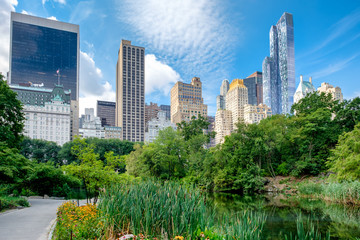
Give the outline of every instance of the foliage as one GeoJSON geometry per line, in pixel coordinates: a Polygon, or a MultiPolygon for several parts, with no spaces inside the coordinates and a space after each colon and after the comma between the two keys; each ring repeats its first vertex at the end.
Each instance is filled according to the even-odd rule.
{"type": "Polygon", "coordinates": [[[103,193],[99,204],[99,208],[102,213],[107,234],[104,238],[110,238],[119,233],[129,232],[144,238],[148,238],[157,237],[163,239],[175,238],[179,239],[183,238],[188,239],[197,237],[202,240],[201,235],[215,239],[260,239],[260,235],[265,221],[264,215],[250,212],[242,212],[234,215],[224,214],[216,216],[214,211],[214,207],[208,199],[198,190],[191,186],[183,186],[175,182],[161,182],[147,181],[134,184],[113,186],[103,193]]]}
{"type": "Polygon", "coordinates": [[[330,170],[335,172],[337,180],[360,180],[360,123],[356,125],[354,130],[350,132],[344,134],[340,137],[339,142],[335,149],[332,150],[332,155],[329,159],[330,170]]]}
{"type": "Polygon", "coordinates": [[[30,205],[26,198],[17,196],[1,196],[0,194],[0,212],[6,209],[9,209],[19,207],[29,207],[30,205]]]}
{"type": "Polygon", "coordinates": [[[101,235],[102,223],[99,217],[99,212],[95,204],[88,204],[84,206],[78,206],[73,202],[65,202],[58,208],[57,215],[57,222],[54,234],[54,239],[97,239],[101,235]]]}
{"type": "Polygon", "coordinates": [[[58,157],[58,152],[60,151],[61,147],[54,142],[44,140],[36,139],[31,139],[27,137],[24,137],[24,140],[21,142],[20,147],[20,153],[27,158],[33,160],[37,161],[38,163],[42,163],[51,162],[55,164],[59,164],[58,157]]]}
{"type": "MultiPolygon", "coordinates": [[[[192,116],[191,121],[187,122],[186,121],[182,121],[182,122],[177,124],[178,129],[180,130],[180,134],[184,137],[185,141],[189,140],[193,137],[198,135],[202,135],[204,129],[208,129],[208,127],[210,124],[207,120],[207,118],[206,118],[201,115],[199,115],[197,119],[195,116],[192,116]]],[[[205,135],[207,138],[207,144],[211,140],[209,139],[214,137],[216,132],[212,132],[205,135]]]]}
{"type": "Polygon", "coordinates": [[[10,147],[18,147],[18,146],[22,139],[22,133],[24,124],[23,123],[24,119],[24,115],[22,111],[22,104],[16,97],[16,93],[12,91],[4,80],[4,76],[0,74],[0,134],[0,142],[4,142],[10,147]]]}
{"type": "Polygon", "coordinates": [[[314,182],[308,181],[310,182],[305,182],[299,185],[298,188],[300,194],[307,196],[317,197],[323,199],[333,202],[341,203],[346,204],[353,204],[360,205],[360,181],[346,182],[347,181],[342,182],[338,182],[322,183],[314,182]]]}
{"type": "Polygon", "coordinates": [[[115,172],[115,169],[123,167],[123,163],[119,156],[114,156],[113,152],[109,152],[105,154],[106,164],[99,159],[99,155],[94,152],[94,144],[88,144],[84,139],[76,138],[73,142],[72,152],[78,159],[79,164],[73,163],[69,165],[62,166],[62,168],[65,172],[82,180],[85,188],[88,200],[93,194],[95,197],[95,202],[100,190],[111,183],[115,182],[120,180],[119,174],[115,172]]]}

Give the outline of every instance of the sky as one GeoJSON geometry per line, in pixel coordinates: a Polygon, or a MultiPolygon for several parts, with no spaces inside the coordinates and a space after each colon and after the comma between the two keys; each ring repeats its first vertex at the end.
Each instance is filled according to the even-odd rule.
{"type": "Polygon", "coordinates": [[[216,97],[220,91],[220,86],[223,79],[245,78],[256,71],[262,71],[262,61],[269,53],[269,32],[271,25],[275,25],[285,11],[293,14],[294,23],[296,87],[302,74],[306,81],[311,75],[315,88],[319,87],[323,81],[342,88],[344,98],[349,99],[360,96],[360,1],[356,0],[220,0],[92,0],[85,1],[64,0],[0,0],[0,72],[6,73],[9,69],[10,13],[12,11],[80,25],[80,115],[86,107],[96,107],[96,100],[104,100],[115,101],[117,53],[122,39],[130,40],[133,45],[145,47],[145,103],[170,104],[170,89],[177,81],[190,82],[192,77],[199,77],[203,83],[203,93],[204,103],[208,105],[209,115],[216,115],[216,97]]]}

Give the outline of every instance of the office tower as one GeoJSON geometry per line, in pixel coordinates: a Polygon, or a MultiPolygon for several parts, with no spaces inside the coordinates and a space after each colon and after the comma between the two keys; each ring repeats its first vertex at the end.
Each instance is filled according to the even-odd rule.
{"type": "MultiPolygon", "coordinates": [[[[207,116],[207,121],[211,124],[209,124],[208,128],[203,130],[204,134],[209,134],[215,131],[215,117],[213,116],[207,116]]],[[[209,148],[214,147],[216,145],[215,140],[215,138],[210,138],[209,144],[208,142],[205,146],[207,148],[209,148]]]]}
{"type": "Polygon", "coordinates": [[[300,101],[303,98],[309,93],[316,92],[316,90],[312,83],[312,79],[310,76],[309,81],[304,81],[302,75],[300,75],[300,82],[298,87],[294,95],[294,103],[296,103],[300,101]]]}
{"type": "Polygon", "coordinates": [[[17,97],[23,104],[23,111],[25,115],[24,130],[24,135],[32,139],[39,139],[56,142],[57,144],[62,145],[70,140],[71,116],[70,101],[71,103],[71,90],[64,91],[63,85],[55,85],[53,89],[41,87],[42,85],[33,84],[27,83],[29,84],[11,84],[10,87],[13,91],[17,93],[17,97]]]}
{"type": "Polygon", "coordinates": [[[263,102],[272,109],[273,114],[290,113],[290,110],[293,103],[293,98],[295,91],[295,68],[294,45],[294,35],[293,18],[292,14],[284,13],[276,25],[271,27],[269,37],[270,35],[270,57],[266,57],[263,62],[263,102]]]}
{"type": "Polygon", "coordinates": [[[171,122],[175,123],[179,123],[182,121],[190,121],[193,116],[198,117],[198,115],[202,115],[203,117],[207,117],[207,105],[203,104],[202,91],[202,84],[199,77],[193,77],[190,84],[184,83],[179,81],[172,87],[171,92],[171,122]]]}
{"type": "Polygon", "coordinates": [[[160,105],[160,110],[166,112],[166,119],[170,120],[171,119],[170,115],[171,116],[170,112],[171,110],[170,105],[160,105]]]}
{"type": "Polygon", "coordinates": [[[64,89],[71,89],[71,101],[70,105],[71,111],[71,137],[78,135],[79,121],[79,51],[79,26],[71,24],[32,16],[13,12],[12,11],[11,16],[10,53],[10,61],[9,84],[16,84],[29,83],[42,85],[46,88],[54,88],[55,84],[59,85],[63,85],[64,89]]]}
{"type": "Polygon", "coordinates": [[[343,95],[340,87],[334,87],[328,83],[324,83],[326,82],[320,84],[322,85],[317,89],[319,93],[321,93],[323,92],[327,94],[331,94],[334,100],[339,100],[341,103],[343,100],[343,95]]]}
{"type": "Polygon", "coordinates": [[[229,81],[226,79],[224,79],[220,88],[220,95],[217,96],[217,109],[225,109],[226,107],[226,103],[225,105],[226,99],[226,95],[229,89],[229,81]]]}
{"type": "Polygon", "coordinates": [[[98,116],[101,120],[101,124],[103,127],[106,126],[115,126],[115,118],[116,104],[115,102],[103,101],[99,101],[98,99],[97,104],[97,118],[98,116]]]}
{"type": "Polygon", "coordinates": [[[272,114],[272,112],[270,108],[264,104],[254,105],[246,104],[244,107],[244,122],[248,124],[259,123],[261,120],[271,116],[272,114]]]}
{"type": "Polygon", "coordinates": [[[248,91],[248,103],[252,105],[258,105],[263,102],[263,92],[262,77],[262,73],[257,71],[255,72],[246,78],[244,80],[244,85],[247,87],[248,91]]]}
{"type": "Polygon", "coordinates": [[[131,41],[123,40],[122,39],[118,53],[118,58],[116,70],[116,126],[121,127],[122,129],[122,139],[137,142],[144,142],[145,122],[145,96],[144,92],[145,84],[144,80],[145,74],[144,68],[145,64],[145,48],[131,45],[131,41]]]}
{"type": "Polygon", "coordinates": [[[95,116],[94,112],[94,108],[85,108],[85,113],[82,125],[82,128],[79,129],[79,135],[83,138],[92,138],[92,137],[101,139],[105,138],[105,133],[104,129],[101,125],[101,120],[100,118],[95,116]]]}
{"type": "Polygon", "coordinates": [[[215,140],[215,144],[223,143],[224,141],[224,137],[230,135],[233,129],[232,112],[228,110],[220,109],[216,112],[215,119],[215,133],[216,131],[215,140]]]}
{"type": "Polygon", "coordinates": [[[155,103],[150,102],[150,105],[146,104],[145,105],[145,132],[149,131],[148,130],[148,122],[153,119],[158,117],[158,113],[160,110],[159,106],[155,103]]]}
{"type": "Polygon", "coordinates": [[[162,111],[158,111],[157,113],[157,117],[156,118],[152,118],[148,123],[148,129],[145,133],[145,142],[150,142],[150,143],[154,141],[158,135],[160,130],[162,130],[166,128],[171,127],[175,130],[177,129],[176,124],[171,122],[170,120],[166,118],[166,112],[162,111]]]}
{"type": "Polygon", "coordinates": [[[226,110],[228,110],[232,112],[232,119],[234,127],[235,129],[236,127],[236,123],[245,121],[244,120],[244,105],[249,103],[248,102],[248,91],[242,79],[235,79],[230,83],[230,88],[226,95],[226,110]]]}

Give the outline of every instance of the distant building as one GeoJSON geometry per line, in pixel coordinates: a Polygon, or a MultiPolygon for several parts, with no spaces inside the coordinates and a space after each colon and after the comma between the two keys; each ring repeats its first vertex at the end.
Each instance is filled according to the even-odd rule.
{"type": "Polygon", "coordinates": [[[105,138],[105,131],[103,127],[101,125],[101,121],[99,117],[95,117],[94,110],[93,108],[85,108],[85,112],[82,129],[81,127],[79,130],[79,135],[84,138],[92,138],[90,137],[98,138],[102,139],[105,138]]]}
{"type": "Polygon", "coordinates": [[[217,106],[217,110],[220,109],[225,109],[226,107],[226,95],[229,89],[229,81],[226,79],[224,79],[220,88],[220,95],[218,95],[216,100],[217,106]]]}
{"type": "Polygon", "coordinates": [[[223,143],[224,141],[224,137],[230,135],[233,129],[233,123],[232,116],[232,112],[228,110],[224,110],[220,109],[216,112],[215,121],[215,130],[216,134],[215,139],[215,144],[223,143]]]}
{"type": "Polygon", "coordinates": [[[115,118],[116,104],[115,102],[103,101],[99,101],[98,99],[97,104],[97,117],[99,117],[101,121],[101,125],[104,127],[105,126],[115,126],[115,118]]]}
{"type": "Polygon", "coordinates": [[[62,85],[57,85],[52,89],[32,85],[22,86],[13,83],[10,88],[17,93],[17,98],[24,104],[23,111],[25,115],[24,130],[24,135],[29,137],[32,139],[39,139],[56,142],[57,144],[62,145],[70,140],[71,118],[71,90],[65,91],[62,85]]]}
{"type": "Polygon", "coordinates": [[[285,114],[290,113],[291,108],[295,91],[295,69],[294,34],[293,15],[285,12],[281,17],[275,26],[273,25],[270,30],[270,57],[266,57],[263,62],[262,70],[263,76],[263,103],[270,107],[272,110],[273,114],[285,114]]]}
{"type": "Polygon", "coordinates": [[[248,104],[254,105],[258,105],[262,103],[263,101],[263,90],[262,77],[262,73],[257,71],[258,72],[255,72],[246,78],[244,80],[244,85],[247,87],[248,91],[248,104]]]}
{"type": "Polygon", "coordinates": [[[235,79],[231,82],[229,91],[227,92],[226,99],[226,110],[227,110],[231,111],[232,115],[232,119],[234,127],[236,127],[236,123],[240,121],[244,121],[244,105],[249,103],[248,102],[248,92],[243,80],[241,79],[235,79]]]}
{"type": "Polygon", "coordinates": [[[207,105],[203,104],[202,91],[202,84],[199,77],[193,77],[190,84],[184,83],[179,81],[172,87],[171,92],[171,122],[175,123],[179,123],[183,121],[190,121],[193,116],[197,118],[200,114],[205,117],[207,116],[207,105]]]}
{"type": "Polygon", "coordinates": [[[343,95],[340,87],[334,87],[328,83],[324,83],[326,82],[322,83],[320,87],[317,89],[319,93],[321,93],[323,92],[327,94],[331,94],[334,100],[339,100],[341,103],[343,100],[343,95]]]}
{"type": "Polygon", "coordinates": [[[170,120],[171,118],[171,109],[170,105],[160,105],[160,110],[166,112],[166,119],[170,120]]]}
{"type": "Polygon", "coordinates": [[[300,101],[303,98],[309,93],[316,92],[316,90],[312,83],[312,79],[310,76],[309,81],[303,81],[303,77],[304,76],[300,75],[300,82],[296,91],[294,95],[294,103],[296,103],[300,101]]]}
{"type": "Polygon", "coordinates": [[[148,122],[152,119],[157,117],[158,113],[160,110],[159,106],[155,103],[150,102],[150,104],[145,104],[145,131],[149,130],[148,129],[148,122]]]}
{"type": "MultiPolygon", "coordinates": [[[[209,123],[208,129],[205,129],[203,130],[204,134],[208,134],[215,131],[215,117],[213,116],[207,116],[207,120],[210,124],[209,123]]],[[[215,140],[215,138],[210,138],[210,141],[207,145],[206,143],[206,148],[210,148],[215,146],[216,145],[215,140]]]]}
{"type": "Polygon", "coordinates": [[[106,126],[104,127],[105,135],[105,139],[121,139],[121,134],[122,132],[120,127],[110,126],[106,126]]]}
{"type": "Polygon", "coordinates": [[[79,25],[56,21],[19,13],[11,12],[10,51],[9,77],[8,78],[9,84],[23,84],[21,83],[42,84],[46,88],[52,89],[55,84],[64,86],[64,89],[71,89],[71,99],[70,103],[71,113],[71,138],[78,134],[79,125],[78,121],[79,113],[79,61],[80,57],[79,38],[79,25]]]}
{"type": "Polygon", "coordinates": [[[145,69],[144,71],[145,63],[145,48],[131,45],[131,41],[123,40],[122,39],[118,53],[118,58],[116,70],[116,126],[122,128],[122,139],[134,142],[144,142],[145,124],[145,69]]]}
{"type": "Polygon", "coordinates": [[[172,127],[175,131],[177,129],[176,124],[171,122],[170,120],[166,119],[166,112],[160,111],[159,111],[156,118],[151,119],[148,123],[148,130],[149,131],[145,132],[145,142],[150,142],[150,143],[154,141],[158,135],[160,130],[162,130],[168,127],[172,127]]]}
{"type": "Polygon", "coordinates": [[[249,124],[258,123],[262,120],[272,115],[272,112],[270,108],[264,104],[261,104],[257,106],[255,105],[246,104],[244,107],[244,122],[249,124]]]}

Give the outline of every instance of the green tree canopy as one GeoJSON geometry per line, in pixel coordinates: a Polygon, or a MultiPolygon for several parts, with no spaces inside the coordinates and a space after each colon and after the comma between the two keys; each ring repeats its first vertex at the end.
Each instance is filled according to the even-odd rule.
{"type": "Polygon", "coordinates": [[[22,111],[22,103],[16,98],[17,94],[11,90],[5,81],[3,75],[0,74],[0,134],[0,142],[5,142],[9,146],[14,147],[18,147],[23,138],[22,134],[24,123],[23,124],[24,119],[24,115],[22,111]]]}
{"type": "Polygon", "coordinates": [[[24,137],[24,138],[20,145],[21,148],[20,153],[26,157],[26,158],[37,161],[38,163],[42,163],[51,162],[55,164],[61,164],[58,160],[58,154],[61,149],[61,147],[54,142],[44,140],[36,139],[31,139],[27,137],[24,137]]]}

